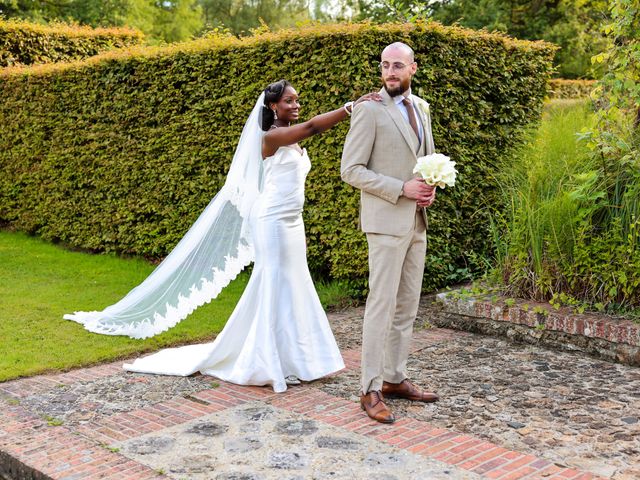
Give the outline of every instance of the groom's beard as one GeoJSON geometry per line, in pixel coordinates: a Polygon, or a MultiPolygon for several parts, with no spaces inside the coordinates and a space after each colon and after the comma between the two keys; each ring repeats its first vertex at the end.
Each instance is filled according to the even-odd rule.
{"type": "Polygon", "coordinates": [[[407,91],[410,87],[410,79],[400,80],[398,86],[392,88],[388,86],[386,80],[382,79],[383,86],[390,97],[394,97],[402,94],[407,91]]]}

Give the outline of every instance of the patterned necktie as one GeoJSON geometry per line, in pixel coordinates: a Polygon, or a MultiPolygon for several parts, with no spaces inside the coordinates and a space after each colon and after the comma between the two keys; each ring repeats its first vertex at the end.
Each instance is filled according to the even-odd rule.
{"type": "Polygon", "coordinates": [[[415,133],[419,141],[420,139],[419,129],[418,127],[414,108],[411,101],[407,98],[403,98],[402,102],[405,106],[407,110],[410,125],[415,133]]]}

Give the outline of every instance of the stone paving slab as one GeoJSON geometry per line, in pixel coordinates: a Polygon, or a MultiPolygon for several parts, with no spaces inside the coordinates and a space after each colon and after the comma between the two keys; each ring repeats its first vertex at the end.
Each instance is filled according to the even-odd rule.
{"type": "Polygon", "coordinates": [[[434,388],[442,395],[439,403],[426,405],[397,400],[389,401],[399,420],[394,425],[381,425],[367,418],[357,404],[361,307],[330,314],[330,320],[344,356],[346,369],[335,375],[275,395],[270,388],[237,386],[205,376],[167,377],[122,372],[121,362],[68,372],[0,383],[0,478],[11,469],[15,478],[78,479],[259,479],[366,478],[553,479],[640,478],[638,428],[639,370],[559,352],[513,345],[504,340],[439,328],[421,328],[433,312],[423,308],[409,365],[411,376],[420,384],[434,388]],[[20,465],[29,467],[29,476],[17,477],[20,465]],[[586,383],[580,387],[573,385],[582,374],[586,383]],[[556,451],[573,449],[573,457],[556,451]],[[598,397],[595,404],[588,399],[594,392],[598,397]]]}
{"type": "Polygon", "coordinates": [[[265,479],[295,480],[304,478],[323,479],[350,478],[356,480],[372,478],[390,480],[409,478],[427,478],[437,480],[456,478],[472,480],[482,478],[478,475],[451,468],[445,463],[412,453],[305,416],[258,401],[254,401],[123,442],[114,445],[120,453],[171,477],[182,480],[204,480],[212,478],[221,480],[242,479],[260,480],[265,479]]]}

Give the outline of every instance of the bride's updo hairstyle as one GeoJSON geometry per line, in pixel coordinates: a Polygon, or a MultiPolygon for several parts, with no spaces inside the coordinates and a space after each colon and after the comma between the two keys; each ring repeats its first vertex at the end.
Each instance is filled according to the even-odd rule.
{"type": "Polygon", "coordinates": [[[272,103],[277,103],[281,98],[286,88],[291,86],[291,83],[286,80],[282,79],[267,86],[264,91],[265,95],[264,100],[264,104],[262,108],[262,113],[260,121],[261,129],[264,131],[268,131],[275,122],[274,113],[269,106],[272,103]]]}

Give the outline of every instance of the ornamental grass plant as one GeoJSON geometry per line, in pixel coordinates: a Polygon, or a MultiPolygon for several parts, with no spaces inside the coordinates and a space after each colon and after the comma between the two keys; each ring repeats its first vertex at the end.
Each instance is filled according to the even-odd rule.
{"type": "Polygon", "coordinates": [[[640,307],[640,277],[639,218],[640,176],[622,162],[607,161],[590,149],[586,132],[592,131],[596,120],[591,101],[578,101],[552,101],[547,105],[540,128],[531,133],[530,141],[509,161],[501,166],[498,182],[501,186],[506,209],[504,215],[496,217],[493,229],[496,246],[496,271],[507,295],[574,306],[580,311],[587,309],[618,312],[640,307]]]}

